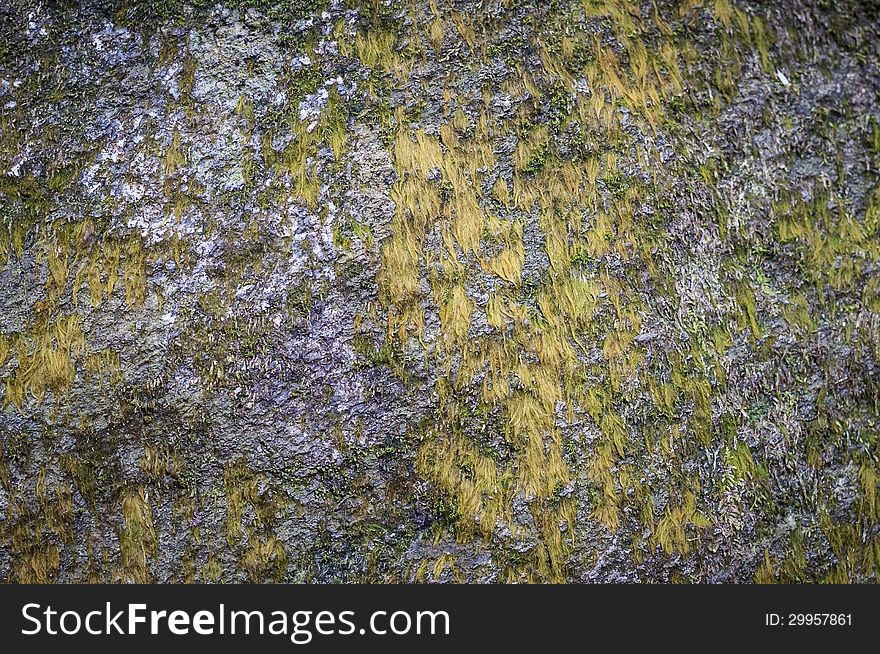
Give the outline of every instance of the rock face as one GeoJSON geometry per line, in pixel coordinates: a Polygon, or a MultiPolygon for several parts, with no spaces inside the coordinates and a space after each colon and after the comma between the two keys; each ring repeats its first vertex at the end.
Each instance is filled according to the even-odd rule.
{"type": "Polygon", "coordinates": [[[0,8],[0,534],[0,576],[10,582],[156,581],[705,582],[875,581],[880,570],[880,43],[876,2],[697,0],[504,0],[68,1],[12,0],[0,8]]]}

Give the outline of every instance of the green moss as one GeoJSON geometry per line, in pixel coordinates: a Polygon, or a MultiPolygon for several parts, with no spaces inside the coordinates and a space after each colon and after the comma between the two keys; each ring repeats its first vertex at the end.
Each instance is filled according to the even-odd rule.
{"type": "Polygon", "coordinates": [[[757,339],[761,337],[762,332],[758,322],[757,308],[755,294],[751,284],[744,280],[734,284],[732,290],[733,296],[739,307],[741,312],[737,318],[740,328],[747,327],[751,330],[752,336],[757,339]]]}
{"type": "Polygon", "coordinates": [[[320,68],[317,66],[307,66],[291,72],[287,81],[287,85],[290,91],[291,99],[295,102],[300,100],[306,96],[313,94],[317,91],[323,80],[320,68]]]}
{"type": "MultiPolygon", "coordinates": [[[[197,17],[208,11],[214,5],[214,0],[115,0],[116,10],[116,18],[126,24],[151,27],[156,27],[166,23],[180,23],[192,15],[197,17]]],[[[319,14],[326,9],[329,0],[222,0],[224,5],[242,10],[255,9],[277,18],[298,18],[312,14],[319,14]]]]}
{"type": "Polygon", "coordinates": [[[267,581],[280,581],[286,573],[288,558],[284,545],[273,532],[278,514],[286,507],[286,500],[283,495],[271,487],[266,487],[265,478],[248,467],[246,457],[227,464],[223,471],[226,505],[226,537],[229,548],[238,550],[240,563],[250,582],[267,581]],[[253,512],[254,520],[246,525],[243,521],[246,504],[253,512]]]}
{"type": "Polygon", "coordinates": [[[158,552],[158,540],[153,521],[152,510],[144,488],[133,488],[125,491],[122,500],[122,509],[124,524],[119,540],[122,563],[125,577],[136,583],[148,583],[151,578],[149,565],[151,557],[158,552]]]}

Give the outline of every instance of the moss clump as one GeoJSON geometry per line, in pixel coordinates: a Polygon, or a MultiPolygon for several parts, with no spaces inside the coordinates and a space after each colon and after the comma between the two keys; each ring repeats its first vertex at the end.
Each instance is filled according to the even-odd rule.
{"type": "Polygon", "coordinates": [[[124,525],[119,538],[120,550],[124,577],[136,583],[148,583],[151,577],[149,565],[149,561],[157,553],[158,540],[153,521],[153,515],[146,489],[141,486],[124,490],[122,500],[122,510],[124,525]]]}
{"type": "Polygon", "coordinates": [[[265,486],[267,481],[249,469],[245,458],[241,458],[225,466],[223,474],[226,502],[226,535],[228,547],[239,550],[239,559],[249,581],[280,581],[286,572],[288,560],[286,549],[272,531],[278,514],[287,505],[282,495],[265,486]],[[253,519],[247,523],[243,523],[246,507],[253,511],[253,519]]]}

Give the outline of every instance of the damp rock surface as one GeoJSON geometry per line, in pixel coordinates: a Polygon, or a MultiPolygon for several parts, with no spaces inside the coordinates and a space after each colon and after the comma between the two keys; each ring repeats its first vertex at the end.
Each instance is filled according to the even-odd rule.
{"type": "Polygon", "coordinates": [[[590,0],[387,0],[62,1],[11,0],[0,9],[0,577],[9,582],[875,582],[880,568],[880,48],[877,3],[590,0]]]}

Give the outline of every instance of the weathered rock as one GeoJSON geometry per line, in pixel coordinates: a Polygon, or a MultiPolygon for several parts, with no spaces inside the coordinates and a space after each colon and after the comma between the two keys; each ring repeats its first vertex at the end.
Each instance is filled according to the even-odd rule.
{"type": "Polygon", "coordinates": [[[879,559],[880,361],[880,63],[875,2],[829,7],[819,2],[458,1],[322,2],[13,2],[0,9],[0,458],[0,573],[7,581],[753,581],[876,581],[879,559]]]}

